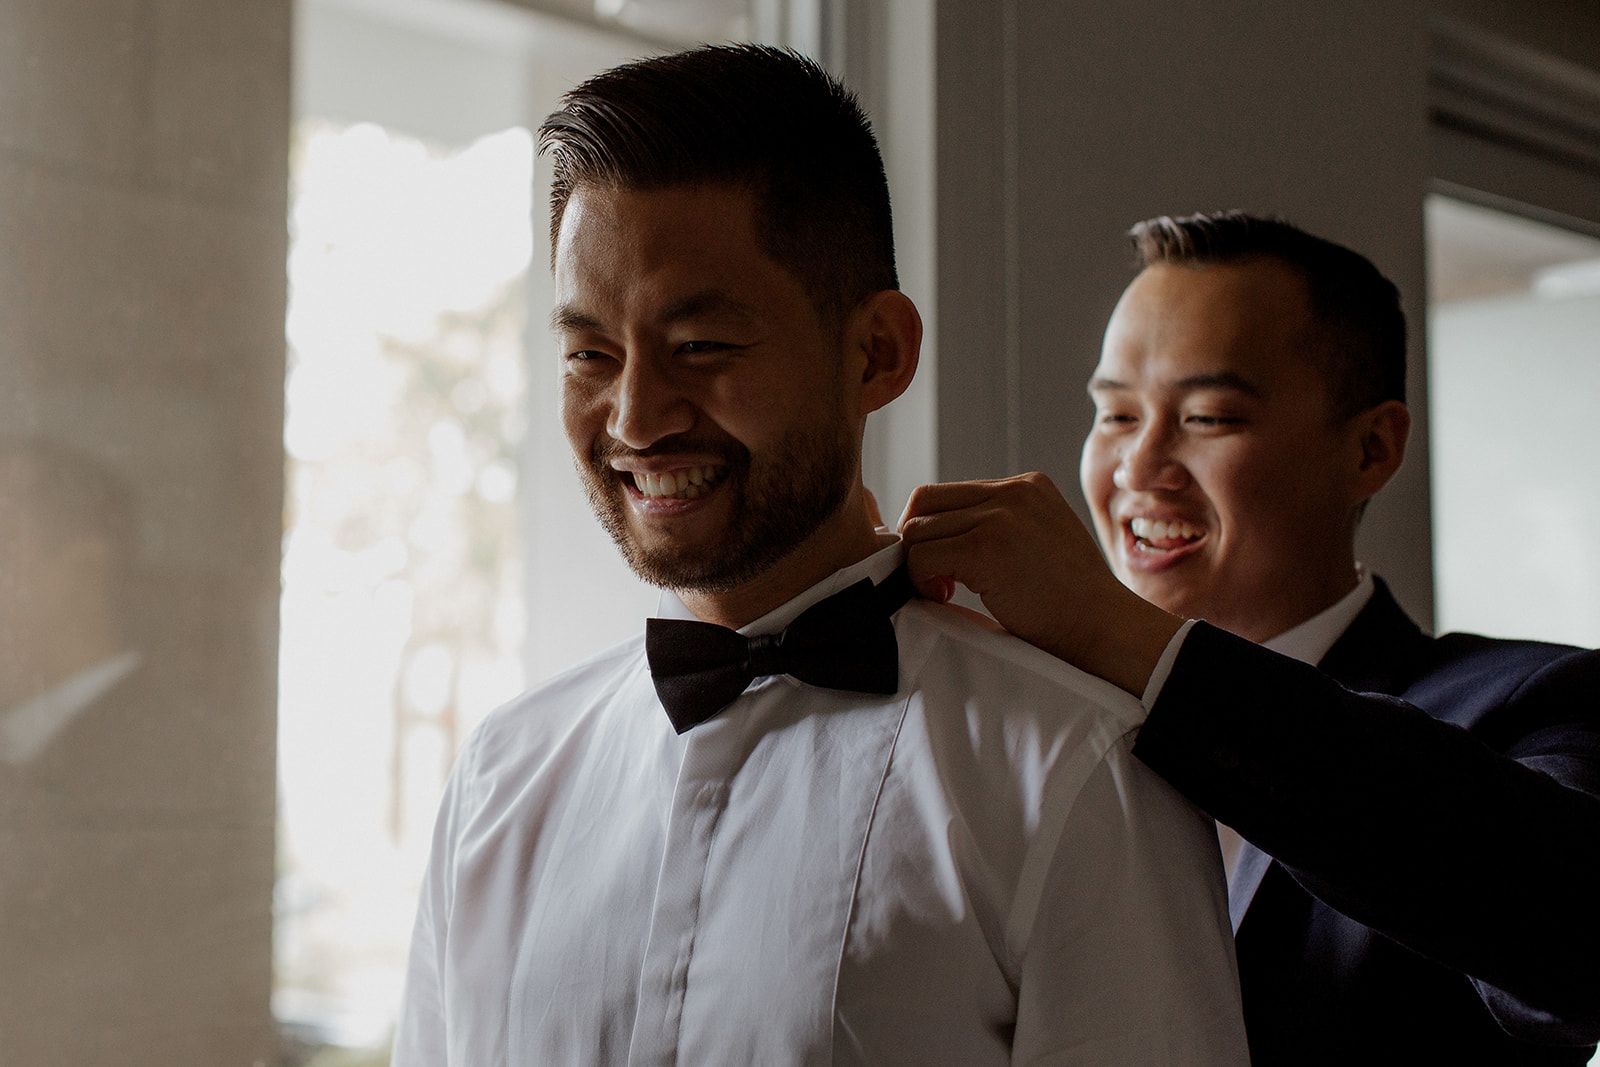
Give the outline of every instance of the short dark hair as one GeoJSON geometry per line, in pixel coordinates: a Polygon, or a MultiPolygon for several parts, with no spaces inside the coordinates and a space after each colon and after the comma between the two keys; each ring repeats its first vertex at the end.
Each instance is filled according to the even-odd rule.
{"type": "Polygon", "coordinates": [[[792,51],[754,45],[710,46],[632,62],[592,77],[565,95],[562,105],[540,125],[539,150],[552,156],[551,234],[553,256],[566,203],[577,188],[588,184],[646,191],[688,184],[726,184],[751,190],[756,199],[756,229],[764,252],[801,281],[821,318],[835,322],[873,292],[897,288],[888,187],[881,157],[869,122],[857,99],[815,62],[792,51]]]}
{"type": "Polygon", "coordinates": [[[1309,233],[1281,219],[1231,210],[1180,217],[1163,216],[1139,222],[1129,232],[1142,268],[1160,263],[1201,266],[1270,258],[1287,264],[1303,278],[1318,333],[1315,356],[1328,382],[1333,416],[1341,420],[1391,399],[1405,401],[1406,325],[1398,288],[1365,257],[1348,248],[1309,233]]]}

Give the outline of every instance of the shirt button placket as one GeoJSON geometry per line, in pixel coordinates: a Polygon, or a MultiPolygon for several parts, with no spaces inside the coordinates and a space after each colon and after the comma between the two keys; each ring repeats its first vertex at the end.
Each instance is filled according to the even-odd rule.
{"type": "Polygon", "coordinates": [[[641,973],[638,1007],[629,1056],[630,1065],[676,1065],[690,970],[696,943],[701,902],[712,843],[728,797],[728,777],[733,767],[740,730],[726,713],[691,730],[674,792],[666,842],[656,892],[648,944],[641,973]]]}

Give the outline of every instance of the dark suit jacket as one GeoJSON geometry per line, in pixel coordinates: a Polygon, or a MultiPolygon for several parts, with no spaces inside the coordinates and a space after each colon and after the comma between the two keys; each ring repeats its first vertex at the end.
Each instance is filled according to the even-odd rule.
{"type": "Polygon", "coordinates": [[[1273,858],[1236,933],[1246,1020],[1255,1067],[1283,1064],[1586,1064],[1600,1035],[1600,653],[1540,643],[1422,634],[1379,581],[1375,597],[1314,669],[1200,622],[1190,632],[1134,751],[1188,797],[1249,841],[1240,864],[1273,858]]]}

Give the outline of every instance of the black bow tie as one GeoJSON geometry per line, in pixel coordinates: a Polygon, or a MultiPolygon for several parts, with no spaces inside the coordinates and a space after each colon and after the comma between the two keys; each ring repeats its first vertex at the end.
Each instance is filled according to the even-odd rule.
{"type": "Polygon", "coordinates": [[[888,695],[898,690],[898,648],[890,616],[908,601],[915,591],[903,566],[880,585],[865,579],[809,607],[781,633],[748,637],[718,625],[690,620],[647,619],[646,649],[655,687],[671,722],[680,734],[716,714],[739,696],[755,678],[785,673],[814,686],[888,695]]]}

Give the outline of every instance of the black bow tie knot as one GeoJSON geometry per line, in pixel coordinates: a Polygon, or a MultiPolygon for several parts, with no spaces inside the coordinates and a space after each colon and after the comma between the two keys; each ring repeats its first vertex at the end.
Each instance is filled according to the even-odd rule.
{"type": "Polygon", "coordinates": [[[747,639],[747,657],[743,668],[749,670],[753,677],[758,677],[786,673],[789,657],[784,648],[785,633],[753,635],[747,639]]]}
{"type": "Polygon", "coordinates": [[[891,617],[912,595],[913,587],[903,567],[877,587],[866,579],[808,608],[781,633],[746,636],[725,627],[692,620],[647,619],[646,650],[656,690],[676,730],[681,733],[716,714],[739,696],[755,678],[785,673],[813,686],[889,695],[898,689],[898,650],[891,617]]]}

